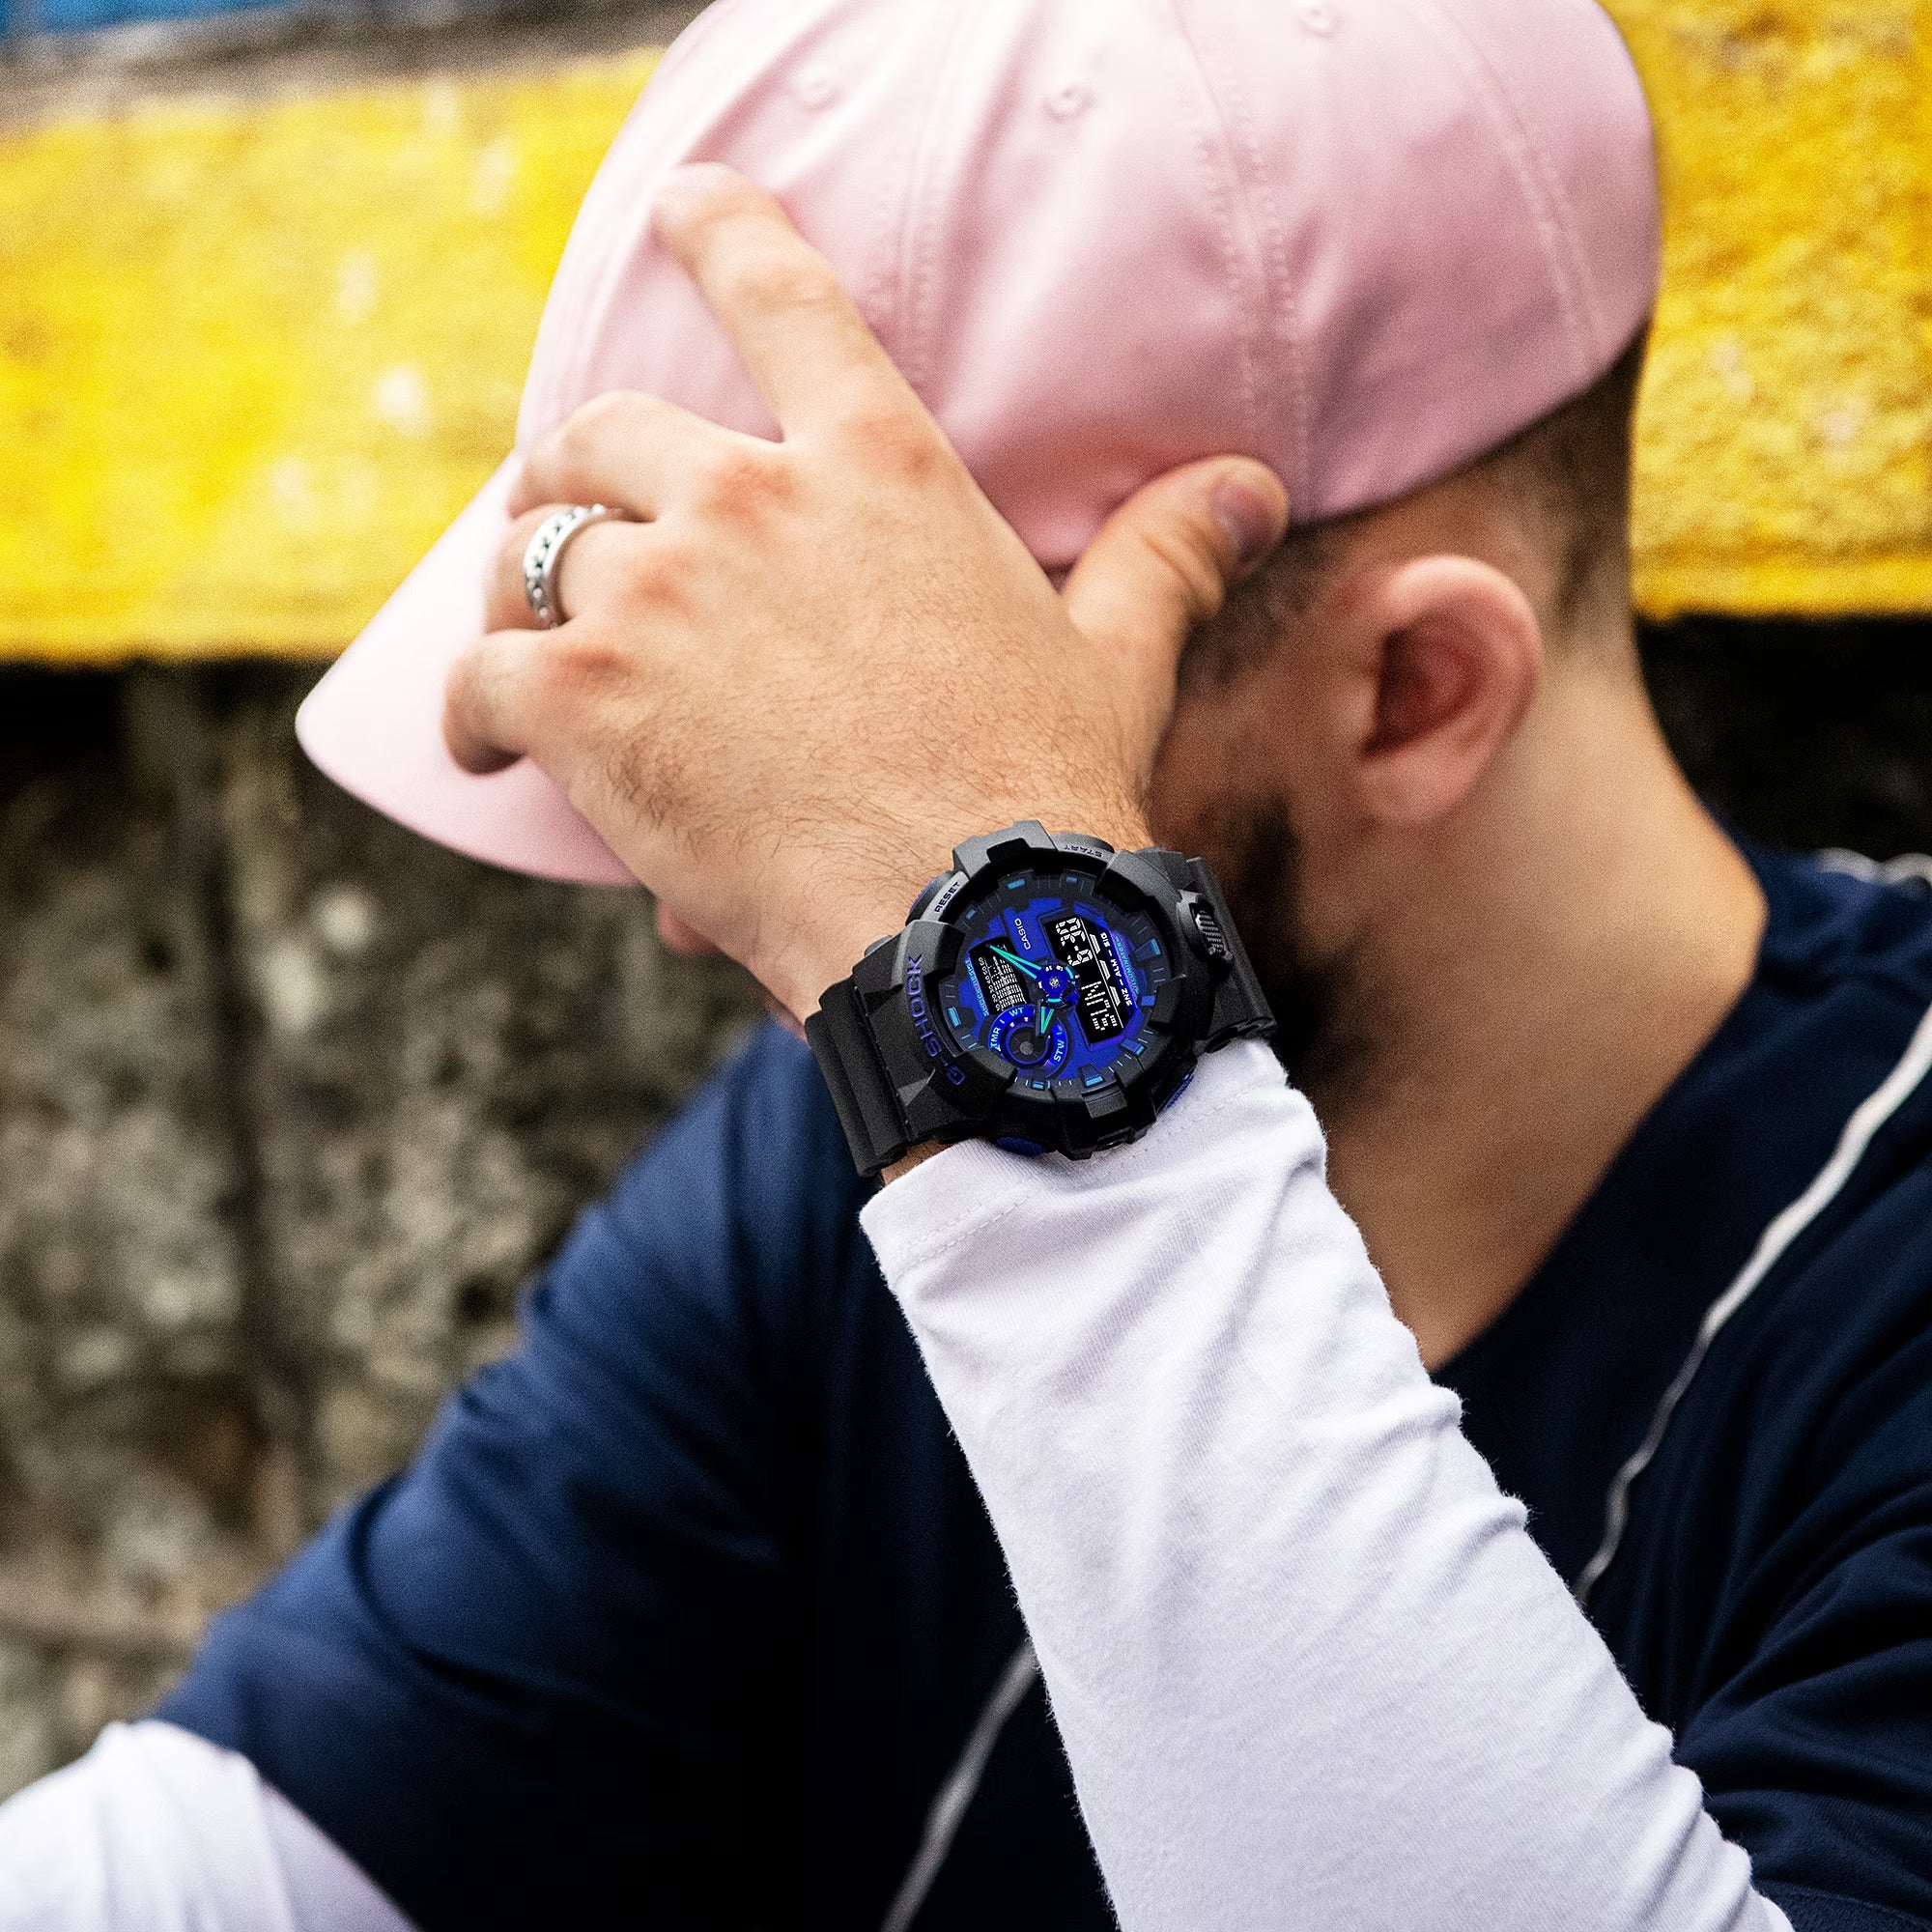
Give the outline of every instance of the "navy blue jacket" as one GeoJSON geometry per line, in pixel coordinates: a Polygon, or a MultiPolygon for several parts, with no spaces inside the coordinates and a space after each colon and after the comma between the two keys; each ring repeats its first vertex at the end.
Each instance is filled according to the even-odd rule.
{"type": "MultiPolygon", "coordinates": [[[[450,1399],[412,1467],[352,1507],[253,1601],[223,1618],[161,1715],[245,1753],[430,1931],[635,1919],[663,1927],[876,1927],[915,1851],[926,1811],[1022,1635],[995,1538],[855,1217],[864,1198],[809,1055],[776,1030],[758,1037],[585,1216],[528,1299],[521,1348],[450,1399]]],[[[1718,1335],[1634,1494],[1629,1530],[1589,1608],[1639,1695],[1801,1932],[1932,1924],[1932,1080],[1905,1098],[1829,1207],[1718,1335]]],[[[1932,906],[1921,896],[1754,853],[1772,908],[1759,972],[1734,1012],[1635,1134],[1518,1301],[1441,1374],[1463,1396],[1466,1427],[1559,1571],[1574,1579],[1600,1542],[1612,1475],[1642,1438],[1699,1325],[1775,1218],[1824,1168],[1856,1107],[1892,1073],[1932,1001],[1932,906]]],[[[1007,1725],[918,1926],[1071,1932],[1111,1923],[1038,1688],[1007,1725]]]]}

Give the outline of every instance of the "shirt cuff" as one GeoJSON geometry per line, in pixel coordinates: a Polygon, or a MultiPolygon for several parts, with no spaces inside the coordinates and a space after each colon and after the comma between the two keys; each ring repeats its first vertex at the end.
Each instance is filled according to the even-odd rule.
{"type": "Polygon", "coordinates": [[[1204,1057],[1192,1080],[1168,1105],[1148,1134],[1134,1144],[1076,1161],[1058,1153],[1028,1157],[977,1139],[950,1147],[881,1189],[862,1209],[861,1220],[889,1282],[896,1281],[1011,1213],[1023,1202],[1052,1195],[1069,1199],[1142,1173],[1156,1174],[1174,1163],[1201,1158],[1204,1139],[1240,1132],[1254,1123],[1255,1112],[1280,1108],[1285,1099],[1298,1108],[1319,1139],[1308,1106],[1298,1094],[1285,1094],[1286,1076],[1270,1049],[1259,1042],[1239,1040],[1204,1057]]]}

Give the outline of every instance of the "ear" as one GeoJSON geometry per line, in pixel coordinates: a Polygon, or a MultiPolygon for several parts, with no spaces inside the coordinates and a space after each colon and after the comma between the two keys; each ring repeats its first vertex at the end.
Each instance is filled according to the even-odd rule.
{"type": "Polygon", "coordinates": [[[1456,810],[1520,725],[1542,677],[1545,646],[1533,606],[1513,580],[1495,568],[1467,556],[1436,555],[1405,560],[1374,586],[1356,613],[1374,646],[1373,702],[1357,753],[1360,799],[1372,816],[1385,825],[1424,826],[1439,821],[1456,810]]]}

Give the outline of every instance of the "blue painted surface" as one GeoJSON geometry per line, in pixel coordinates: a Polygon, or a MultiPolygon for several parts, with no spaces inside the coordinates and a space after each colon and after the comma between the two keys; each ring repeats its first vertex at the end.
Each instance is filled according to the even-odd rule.
{"type": "Polygon", "coordinates": [[[132,22],[196,18],[247,12],[289,12],[305,0],[6,0],[5,17],[9,33],[75,33],[132,22]]]}

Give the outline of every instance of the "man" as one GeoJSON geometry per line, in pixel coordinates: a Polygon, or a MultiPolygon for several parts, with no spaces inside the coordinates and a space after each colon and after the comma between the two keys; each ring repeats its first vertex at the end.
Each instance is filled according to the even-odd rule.
{"type": "MultiPolygon", "coordinates": [[[[1932,1000],[1932,922],[1905,895],[1733,846],[1694,805],[1656,737],[1631,655],[1622,498],[1638,353],[1618,337],[1560,407],[1294,534],[1215,616],[1221,590],[1280,514],[1249,465],[1184,469],[1110,523],[1055,605],[758,196],[680,177],[664,227],[772,398],[785,442],[762,453],[628,399],[532,436],[483,646],[463,655],[450,724],[467,763],[533,753],[687,924],[735,952],[801,1012],[989,810],[1145,843],[1134,789],[1164,721],[1167,647],[1199,616],[1147,801],[1153,832],[1221,869],[1288,1029],[1288,1062],[1324,1118],[1331,1178],[1474,1446],[1531,1509],[1539,1558],[1428,1391],[1320,1189],[1306,1126],[1232,1049],[1135,1151],[1064,1172],[968,1146],[891,1181],[867,1217],[1005,1537],[1087,1807],[1126,1923],[1188,1923],[1173,1874],[1197,1885],[1198,1923],[1241,1923],[1274,1879],[1274,1922],[1750,1923],[1871,1927],[1926,1921],[1929,1461],[1922,1012],[1932,1000]],[[582,530],[554,639],[526,631],[518,560],[554,503],[618,503],[650,525],[582,530]],[[905,781],[966,671],[1029,698],[1063,677],[1092,707],[1009,711],[905,781]],[[1638,1697],[1704,1784],[1704,1816],[1663,1765],[1557,1578],[1576,1583],[1638,1697]],[[1175,1293],[1130,1295],[1137,1326],[1086,1319],[1095,1279],[1139,1283],[1173,1228],[1175,1293]],[[1418,1447],[1443,1487],[1390,1507],[1418,1447]],[[1712,1819],[1752,1855],[1756,1893],[1723,1859],[1712,1819]],[[821,703],[841,661],[865,674],[821,703]]],[[[1107,1923],[996,1545],[853,1216],[864,1196],[804,1049],[762,1039],[583,1226],[533,1300],[526,1347],[453,1405],[421,1458],[225,1626],[164,1716],[243,1754],[423,1925],[569,1916],[633,1884],[639,1913],[688,1923],[1107,1923]]],[[[164,1732],[128,1736],[14,1816],[142,1850],[182,1896],[194,1831],[158,1832],[128,1792],[161,1766],[172,1789],[248,1769],[164,1732]]],[[[274,1801],[225,1860],[302,1895],[329,1851],[274,1801]]]]}

